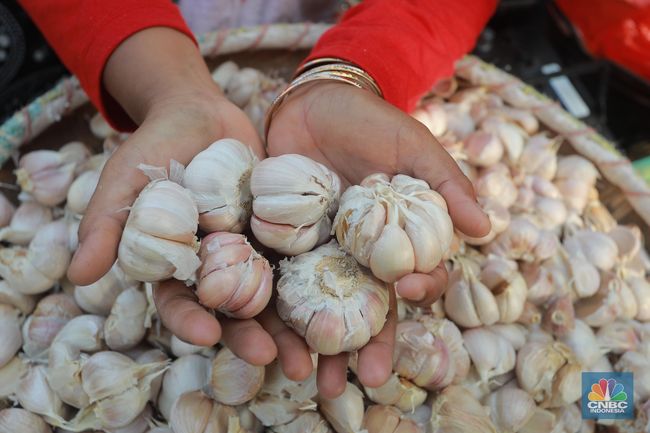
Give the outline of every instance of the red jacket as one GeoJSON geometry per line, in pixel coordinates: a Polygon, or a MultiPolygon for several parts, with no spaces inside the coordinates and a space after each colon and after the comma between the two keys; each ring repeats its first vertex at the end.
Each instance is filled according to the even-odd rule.
{"type": "MultiPolygon", "coordinates": [[[[338,57],[360,65],[377,81],[387,101],[406,111],[412,110],[420,97],[440,78],[451,75],[454,61],[472,49],[477,37],[495,8],[497,0],[366,0],[361,4],[352,8],[343,16],[339,24],[324,34],[312,51],[310,57],[338,57]]],[[[68,69],[76,74],[91,100],[106,115],[106,104],[111,103],[102,85],[102,71],[113,50],[126,38],[143,29],[156,26],[168,26],[193,37],[176,7],[168,0],[19,0],[41,30],[68,69]]],[[[132,124],[128,119],[108,118],[119,129],[128,129],[132,124]]]]}

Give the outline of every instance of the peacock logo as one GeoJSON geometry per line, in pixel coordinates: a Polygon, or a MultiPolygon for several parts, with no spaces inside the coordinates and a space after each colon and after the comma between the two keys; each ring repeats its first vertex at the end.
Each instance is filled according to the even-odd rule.
{"type": "Polygon", "coordinates": [[[622,384],[621,383],[617,383],[615,379],[608,379],[602,378],[596,383],[592,384],[591,391],[588,395],[588,400],[594,402],[605,401],[603,402],[613,401],[618,402],[623,401],[627,401],[627,395],[622,384]]]}

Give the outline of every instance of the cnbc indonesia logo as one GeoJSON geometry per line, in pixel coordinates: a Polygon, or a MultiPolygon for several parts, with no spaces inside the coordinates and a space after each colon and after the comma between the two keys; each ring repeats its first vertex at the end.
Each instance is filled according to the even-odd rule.
{"type": "Polygon", "coordinates": [[[583,373],[583,418],[617,419],[628,418],[632,416],[633,412],[632,398],[633,388],[632,377],[631,373],[583,373]],[[601,377],[595,379],[596,375],[601,377]]]}

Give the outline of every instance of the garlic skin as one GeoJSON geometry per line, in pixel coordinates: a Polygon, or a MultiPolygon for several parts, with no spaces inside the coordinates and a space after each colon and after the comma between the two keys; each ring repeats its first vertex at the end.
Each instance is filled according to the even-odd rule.
{"type": "Polygon", "coordinates": [[[419,427],[415,422],[409,419],[403,419],[399,410],[390,406],[384,406],[374,405],[368,407],[365,412],[362,427],[369,433],[424,433],[424,430],[419,427]]]}
{"type": "Polygon", "coordinates": [[[616,263],[618,252],[617,244],[608,236],[604,234],[587,230],[582,230],[575,233],[569,238],[564,240],[564,245],[568,253],[573,256],[583,257],[599,269],[605,271],[611,270],[616,263]]]}
{"type": "Polygon", "coordinates": [[[84,214],[98,184],[101,173],[101,169],[86,171],[79,175],[71,184],[67,192],[66,204],[66,208],[75,214],[82,215],[84,214]]]}
{"type": "Polygon", "coordinates": [[[6,409],[0,410],[0,433],[52,433],[51,429],[41,417],[27,410],[18,408],[10,408],[6,409]]]}
{"type": "Polygon", "coordinates": [[[615,371],[623,371],[632,372],[635,380],[634,389],[634,401],[644,401],[650,398],[650,360],[647,353],[635,352],[630,351],[623,354],[615,365],[615,371]]]}
{"type": "Polygon", "coordinates": [[[479,270],[478,266],[465,259],[460,259],[456,268],[449,274],[449,283],[444,300],[444,308],[447,316],[457,324],[468,328],[495,324],[500,318],[499,307],[493,294],[477,277],[479,270]]]}
{"type": "Polygon", "coordinates": [[[518,163],[522,171],[530,175],[537,176],[547,180],[553,180],[557,171],[557,151],[561,143],[561,139],[557,138],[550,138],[544,133],[540,133],[530,137],[527,141],[518,163]]]}
{"type": "Polygon", "coordinates": [[[207,148],[195,156],[185,169],[182,185],[188,189],[197,205],[199,214],[199,225],[201,229],[208,232],[223,231],[241,233],[246,227],[251,214],[251,209],[253,197],[250,188],[250,180],[253,169],[259,161],[250,148],[244,144],[234,139],[222,139],[213,143],[207,148]]]}
{"type": "Polygon", "coordinates": [[[427,182],[404,175],[396,175],[391,178],[384,174],[374,174],[365,178],[360,185],[348,188],[341,198],[341,203],[334,222],[333,230],[342,248],[353,256],[364,266],[368,266],[376,277],[387,282],[393,282],[405,275],[413,272],[424,273],[431,272],[438,264],[451,245],[453,234],[453,226],[447,211],[447,205],[442,196],[429,188],[427,182]]]}
{"type": "Polygon", "coordinates": [[[21,157],[18,164],[18,168],[15,172],[17,182],[21,187],[22,191],[30,194],[37,201],[46,206],[56,206],[65,200],[68,189],[74,178],[76,170],[89,156],[88,150],[82,142],[72,142],[63,146],[59,151],[47,150],[39,150],[28,153],[21,157]]]}
{"type": "Polygon", "coordinates": [[[363,395],[359,389],[354,385],[348,382],[344,392],[338,397],[334,399],[327,399],[320,396],[318,400],[320,412],[331,425],[337,433],[349,433],[361,431],[364,413],[363,395]]]}
{"type": "Polygon", "coordinates": [[[301,433],[305,432],[316,433],[334,433],[327,423],[318,412],[304,412],[292,421],[286,424],[275,426],[270,430],[274,433],[301,433]]]}
{"type": "Polygon", "coordinates": [[[211,366],[210,381],[207,389],[207,393],[218,402],[232,406],[242,404],[252,400],[262,387],[264,380],[265,367],[251,365],[238,357],[227,348],[224,347],[220,350],[212,361],[211,366]]]}
{"type": "Polygon", "coordinates": [[[476,328],[467,330],[463,334],[463,339],[465,347],[482,381],[486,383],[489,379],[511,371],[515,366],[516,359],[515,350],[508,340],[496,333],[492,332],[487,328],[476,328]]]}
{"type": "Polygon", "coordinates": [[[271,266],[267,260],[253,249],[244,235],[235,234],[224,232],[214,232],[203,238],[199,253],[202,263],[198,273],[199,279],[196,292],[200,302],[207,307],[215,309],[230,317],[245,319],[253,317],[260,313],[269,302],[272,292],[272,282],[273,278],[271,266]]]}
{"type": "Polygon", "coordinates": [[[189,191],[178,184],[164,177],[153,168],[140,164],[139,168],[151,175],[152,180],[140,193],[130,210],[118,249],[118,261],[120,266],[128,276],[138,281],[153,282],[164,280],[172,277],[184,281],[194,281],[196,271],[200,265],[200,261],[196,254],[197,247],[196,234],[198,222],[198,210],[189,191]]]}
{"type": "Polygon", "coordinates": [[[581,320],[575,318],[573,330],[572,328],[558,339],[565,344],[571,349],[579,363],[588,368],[594,365],[605,352],[602,347],[607,344],[595,335],[591,327],[581,320]]]}
{"type": "Polygon", "coordinates": [[[19,404],[25,409],[29,411],[42,416],[49,423],[54,423],[63,421],[64,407],[62,402],[49,386],[46,377],[44,366],[36,365],[30,367],[25,374],[20,380],[15,392],[15,397],[19,404]]]}
{"type": "Polygon", "coordinates": [[[527,287],[524,279],[518,271],[517,263],[497,256],[489,256],[483,265],[479,278],[492,293],[496,302],[499,312],[499,321],[502,323],[513,323],[520,317],[523,311],[527,296],[527,287]]]}
{"type": "Polygon", "coordinates": [[[53,340],[60,330],[73,318],[82,314],[82,312],[76,304],[72,296],[61,293],[49,295],[41,299],[33,313],[25,322],[22,329],[23,339],[23,350],[27,356],[33,359],[43,357],[47,358],[47,351],[53,340]]]}
{"type": "Polygon", "coordinates": [[[394,406],[403,412],[408,412],[412,411],[418,406],[424,403],[427,397],[427,392],[406,379],[401,378],[396,374],[392,374],[387,382],[379,387],[374,388],[364,387],[364,392],[370,400],[378,404],[394,406]]]}
{"type": "MultiPolygon", "coordinates": [[[[135,360],[139,365],[148,364],[156,362],[162,362],[169,363],[170,360],[166,353],[159,349],[151,349],[144,352],[135,358],[135,360]]],[[[151,381],[149,402],[153,404],[157,402],[162,385],[163,376],[159,376],[151,381]]]]}
{"type": "Polygon", "coordinates": [[[435,137],[441,136],[447,130],[447,114],[440,103],[434,102],[419,106],[412,114],[412,117],[424,124],[435,137]]]}
{"type": "Polygon", "coordinates": [[[220,404],[211,399],[200,391],[193,391],[182,394],[173,406],[169,420],[169,424],[173,433],[245,433],[240,427],[238,414],[234,408],[220,404]]]}
{"type": "Polygon", "coordinates": [[[17,308],[25,315],[29,315],[34,309],[36,305],[37,296],[23,294],[11,287],[4,281],[0,279],[0,304],[3,304],[17,308]]]}
{"type": "Polygon", "coordinates": [[[277,284],[277,306],[279,317],[300,335],[305,337],[307,343],[311,348],[319,353],[331,355],[346,351],[352,351],[362,347],[383,328],[388,311],[389,295],[387,286],[372,275],[338,247],[334,240],[314,250],[280,262],[281,277],[277,284]]]}
{"type": "Polygon", "coordinates": [[[172,354],[178,358],[182,357],[186,355],[194,354],[198,354],[203,356],[207,358],[212,358],[216,354],[215,350],[211,347],[193,345],[182,340],[174,335],[172,335],[170,342],[170,349],[172,354]]]}
{"type": "Polygon", "coordinates": [[[108,316],[114,303],[120,293],[128,289],[138,287],[140,283],[126,275],[117,262],[115,262],[109,271],[96,282],[87,286],[75,286],[74,293],[74,297],[77,304],[86,312],[103,316],[108,316]]]}
{"type": "Polygon", "coordinates": [[[13,247],[0,250],[0,274],[10,286],[25,294],[36,294],[44,292],[53,286],[55,282],[65,275],[71,258],[68,224],[63,218],[41,226],[27,248],[21,247],[13,247]]]}
{"type": "Polygon", "coordinates": [[[41,226],[50,222],[53,218],[51,209],[34,201],[25,201],[18,206],[11,219],[9,226],[0,229],[0,239],[11,243],[15,245],[28,245],[38,230],[41,226]]]}
{"type": "Polygon", "coordinates": [[[170,418],[173,405],[180,395],[186,392],[200,390],[209,382],[210,374],[210,367],[211,363],[209,359],[197,354],[191,354],[180,357],[173,362],[170,367],[165,373],[163,377],[161,390],[157,401],[159,410],[168,421],[170,418]]]}
{"type": "Polygon", "coordinates": [[[104,337],[107,345],[110,349],[118,351],[123,351],[136,346],[145,337],[145,322],[148,305],[146,297],[143,292],[135,288],[131,288],[120,293],[116,299],[111,311],[104,324],[104,337]]]}
{"type": "Polygon", "coordinates": [[[0,368],[0,406],[4,407],[7,402],[6,400],[14,394],[22,376],[24,375],[29,367],[30,366],[18,356],[14,356],[10,361],[0,368]]]}
{"type": "Polygon", "coordinates": [[[253,216],[251,220],[251,227],[256,239],[266,246],[286,255],[295,255],[309,251],[315,246],[323,243],[328,239],[332,221],[339,203],[341,184],[338,175],[323,165],[304,156],[295,154],[286,154],[276,157],[266,158],[254,167],[249,185],[253,195],[253,216]]]}
{"type": "Polygon", "coordinates": [[[596,334],[597,346],[601,349],[603,353],[609,353],[622,354],[629,351],[638,351],[641,343],[639,336],[630,322],[617,321],[605,325],[598,329],[596,334]]]}
{"type": "Polygon", "coordinates": [[[21,322],[19,318],[20,312],[16,309],[4,304],[0,304],[0,341],[2,342],[0,345],[0,368],[3,367],[11,361],[19,350],[22,345],[23,341],[21,333],[21,322]]]}
{"type": "Polygon", "coordinates": [[[464,141],[464,151],[467,156],[469,162],[474,165],[480,167],[484,167],[493,165],[500,161],[504,152],[503,146],[498,137],[490,133],[482,131],[476,131],[468,136],[464,141]]]}
{"type": "Polygon", "coordinates": [[[509,208],[517,201],[518,195],[518,190],[513,181],[509,171],[503,164],[497,163],[483,170],[475,183],[476,194],[480,197],[489,198],[495,201],[505,208],[509,208]]]}
{"type": "Polygon", "coordinates": [[[518,432],[532,417],[536,408],[536,404],[532,397],[526,392],[514,386],[505,386],[490,394],[484,402],[489,409],[491,418],[499,432],[510,433],[518,432]]]}
{"type": "Polygon", "coordinates": [[[481,433],[497,433],[497,430],[491,420],[487,409],[476,400],[469,391],[460,386],[453,385],[444,389],[433,401],[431,418],[429,428],[434,432],[443,433],[462,433],[466,432],[481,433]]]}
{"type": "Polygon", "coordinates": [[[6,197],[3,193],[0,193],[0,228],[3,228],[9,225],[16,210],[14,206],[6,197]]]}

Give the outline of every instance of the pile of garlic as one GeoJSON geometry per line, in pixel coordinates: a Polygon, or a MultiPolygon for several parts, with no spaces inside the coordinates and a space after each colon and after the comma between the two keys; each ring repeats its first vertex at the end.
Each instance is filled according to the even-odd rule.
{"type": "MultiPolygon", "coordinates": [[[[640,228],[619,225],[598,198],[596,168],[582,157],[557,155],[562,139],[542,130],[534,114],[510,107],[487,88],[469,87],[452,79],[413,114],[434,133],[474,184],[479,201],[492,222],[492,232],[479,240],[454,232],[444,199],[421,180],[402,175],[374,174],[344,192],[336,172],[299,154],[258,160],[246,145],[230,139],[215,142],[185,167],[171,161],[168,169],[140,166],[152,180],[130,209],[117,261],[106,275],[90,286],[74,287],[64,276],[77,244],[76,231],[108,155],[128,136],[114,131],[97,115],[90,122],[91,131],[104,141],[104,152],[93,156],[78,142],[56,151],[38,151],[22,156],[17,175],[22,190],[17,207],[0,195],[0,326],[0,433],[104,432],[139,433],[267,432],[372,433],[531,433],[650,432],[650,265],[640,228]],[[315,372],[302,383],[287,379],[276,361],[265,368],[248,364],[224,347],[198,347],[180,340],[162,325],[152,302],[152,282],[172,277],[194,285],[200,303],[232,318],[254,318],[271,300],[274,272],[277,276],[275,305],[281,318],[322,355],[357,350],[381,330],[386,320],[392,283],[410,272],[430,272],[442,260],[450,274],[446,295],[428,309],[415,308],[399,300],[392,376],[379,388],[364,387],[356,378],[356,356],[351,356],[349,382],[340,398],[327,399],[317,393],[315,372]],[[581,420],[579,375],[584,371],[632,371],[635,377],[636,420],[619,422],[581,420]]],[[[283,84],[249,68],[240,69],[229,61],[213,74],[227,95],[261,127],[265,107],[283,84]]]]}

